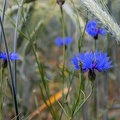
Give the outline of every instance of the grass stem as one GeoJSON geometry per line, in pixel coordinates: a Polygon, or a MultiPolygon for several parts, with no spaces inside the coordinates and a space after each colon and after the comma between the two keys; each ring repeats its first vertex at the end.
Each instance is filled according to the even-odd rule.
{"type": "Polygon", "coordinates": [[[16,115],[16,119],[19,120],[18,111],[18,107],[16,93],[14,83],[12,71],[10,60],[9,52],[7,43],[5,34],[4,29],[1,18],[0,16],[0,23],[3,37],[5,47],[6,51],[8,64],[10,76],[11,83],[12,93],[14,101],[15,109],[16,115]]]}

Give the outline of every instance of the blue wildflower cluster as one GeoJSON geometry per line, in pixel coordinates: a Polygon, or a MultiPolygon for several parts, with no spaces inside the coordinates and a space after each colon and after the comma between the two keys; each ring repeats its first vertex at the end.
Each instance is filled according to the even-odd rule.
{"type": "MultiPolygon", "coordinates": [[[[19,55],[17,53],[11,52],[13,53],[9,53],[10,60],[14,61],[15,60],[19,60],[19,55]]],[[[7,56],[6,52],[2,52],[1,54],[0,52],[0,59],[2,59],[7,60],[7,56]]]]}
{"type": "MultiPolygon", "coordinates": [[[[88,77],[92,82],[94,81],[96,76],[95,71],[96,70],[100,72],[105,71],[106,71],[113,66],[111,65],[112,61],[110,61],[108,55],[107,57],[107,53],[102,53],[104,52],[100,51],[95,50],[97,51],[93,52],[79,53],[77,57],[77,55],[73,55],[75,56],[71,59],[71,61],[74,66],[76,71],[77,70],[82,69],[83,74],[84,73],[88,71],[88,77]]],[[[97,21],[93,20],[91,20],[87,23],[86,28],[86,32],[93,37],[95,38],[93,39],[97,39],[99,34],[101,35],[105,35],[107,33],[105,29],[103,28],[98,27],[98,25],[97,21]]],[[[73,38],[69,37],[64,37],[66,38],[57,37],[59,38],[56,38],[55,42],[57,46],[61,46],[65,45],[65,46],[72,43],[73,42],[73,38]]]]}
{"type": "Polygon", "coordinates": [[[99,71],[100,72],[105,71],[112,67],[111,62],[113,61],[109,61],[109,57],[107,57],[107,53],[99,52],[97,50],[94,52],[90,51],[92,52],[81,53],[81,54],[79,53],[77,57],[77,55],[73,55],[75,56],[71,59],[73,66],[74,64],[75,70],[81,69],[80,68],[80,64],[82,64],[82,71],[83,73],[87,71],[89,71],[89,74],[93,76],[92,78],[95,77],[95,69],[99,71]]]}
{"type": "Polygon", "coordinates": [[[98,38],[98,34],[103,35],[107,34],[106,33],[106,30],[103,28],[99,28],[98,25],[97,21],[93,20],[92,20],[88,21],[88,22],[86,26],[86,32],[90,35],[94,37],[96,40],[98,38]]]}
{"type": "Polygon", "coordinates": [[[57,46],[61,46],[71,44],[73,42],[73,38],[69,37],[61,38],[62,37],[57,37],[55,41],[55,43],[57,46]]]}

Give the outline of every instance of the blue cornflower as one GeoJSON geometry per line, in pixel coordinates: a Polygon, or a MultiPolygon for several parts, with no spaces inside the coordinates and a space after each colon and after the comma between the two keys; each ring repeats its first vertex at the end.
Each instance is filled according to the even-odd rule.
{"type": "Polygon", "coordinates": [[[97,21],[93,20],[92,20],[88,21],[88,22],[86,26],[86,30],[88,34],[92,36],[96,39],[98,38],[98,34],[103,35],[107,34],[106,33],[106,32],[105,28],[99,28],[98,25],[97,21]]]}
{"type": "Polygon", "coordinates": [[[57,37],[55,41],[55,43],[57,46],[61,46],[71,44],[73,42],[73,38],[69,37],[61,38],[62,37],[57,37]]]}
{"type": "Polygon", "coordinates": [[[80,63],[82,63],[82,68],[83,72],[85,72],[89,70],[93,72],[94,72],[95,69],[99,71],[100,72],[105,71],[112,67],[111,62],[113,61],[109,61],[109,57],[107,57],[107,53],[99,52],[96,50],[93,54],[92,50],[91,52],[82,53],[80,54],[79,52],[78,56],[74,55],[75,56],[71,59],[72,63],[73,64],[74,64],[76,70],[80,69],[80,63]]]}
{"type": "MultiPolygon", "coordinates": [[[[17,53],[11,52],[13,53],[9,53],[10,60],[14,61],[12,60],[18,60],[19,59],[19,55],[17,53]]],[[[0,54],[0,59],[2,59],[7,60],[7,56],[6,52],[4,52],[0,54]]]]}

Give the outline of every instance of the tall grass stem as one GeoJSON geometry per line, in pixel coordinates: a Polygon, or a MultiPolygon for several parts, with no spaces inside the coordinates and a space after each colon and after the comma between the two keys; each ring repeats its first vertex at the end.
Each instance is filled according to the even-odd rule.
{"type": "Polygon", "coordinates": [[[4,29],[1,18],[0,16],[0,21],[1,29],[3,37],[5,47],[6,51],[8,64],[10,76],[11,83],[12,93],[14,101],[15,109],[16,115],[16,119],[19,120],[18,111],[18,107],[16,93],[14,83],[12,71],[10,60],[9,52],[7,43],[5,34],[4,29]]]}
{"type": "MultiPolygon", "coordinates": [[[[61,11],[62,37],[63,37],[63,40],[64,40],[64,37],[65,37],[65,25],[64,25],[64,14],[63,14],[63,9],[62,6],[60,6],[60,11],[61,11]]],[[[64,90],[64,79],[65,79],[65,74],[64,74],[64,66],[65,66],[65,44],[63,44],[63,68],[62,68],[62,78],[63,80],[62,81],[63,82],[63,90],[64,90]]],[[[62,114],[63,114],[63,108],[60,114],[60,117],[59,120],[61,120],[62,117],[62,114]]],[[[62,101],[64,103],[64,93],[63,93],[63,98],[62,101]]],[[[64,43],[65,41],[63,41],[64,43]]],[[[63,92],[63,91],[62,91],[63,92]]],[[[64,105],[63,105],[64,106],[64,105]]]]}

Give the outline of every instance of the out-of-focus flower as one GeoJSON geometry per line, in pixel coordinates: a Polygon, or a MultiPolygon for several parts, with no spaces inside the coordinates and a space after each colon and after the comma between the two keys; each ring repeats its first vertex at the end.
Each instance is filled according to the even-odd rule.
{"type": "Polygon", "coordinates": [[[98,25],[97,21],[93,20],[92,20],[88,21],[88,22],[86,26],[86,32],[90,35],[97,39],[98,38],[98,34],[103,35],[107,34],[106,33],[106,32],[105,28],[99,28],[98,25]]]}
{"type": "Polygon", "coordinates": [[[71,44],[73,42],[73,38],[69,37],[61,38],[62,37],[57,37],[55,41],[55,43],[57,46],[61,46],[71,44]]]}
{"type": "Polygon", "coordinates": [[[99,52],[96,50],[93,54],[92,50],[91,52],[82,53],[80,54],[79,52],[78,56],[74,55],[75,56],[71,59],[73,66],[74,64],[75,70],[81,69],[80,68],[80,63],[82,63],[82,71],[83,73],[87,71],[89,71],[89,77],[92,77],[94,79],[93,77],[95,77],[95,69],[99,71],[100,72],[105,71],[112,67],[111,63],[113,62],[111,61],[109,61],[109,57],[107,57],[107,53],[99,52]]]}
{"type": "MultiPolygon", "coordinates": [[[[17,53],[11,52],[13,53],[9,53],[10,60],[14,61],[15,60],[19,60],[19,55],[17,53]]],[[[4,52],[0,54],[0,59],[2,59],[7,60],[7,56],[6,52],[4,52]]]]}

